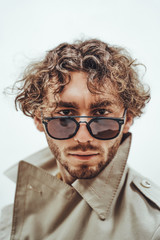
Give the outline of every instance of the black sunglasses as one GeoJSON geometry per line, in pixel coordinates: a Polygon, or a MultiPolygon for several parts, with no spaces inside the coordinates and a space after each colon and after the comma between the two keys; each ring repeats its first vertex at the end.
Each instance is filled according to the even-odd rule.
{"type": "Polygon", "coordinates": [[[44,124],[47,134],[52,138],[59,140],[64,140],[69,139],[75,136],[79,129],[80,125],[80,123],[86,123],[86,126],[91,136],[97,139],[102,140],[109,140],[117,137],[121,131],[121,127],[124,123],[125,118],[127,110],[125,108],[124,113],[122,118],[103,117],[83,116],[65,116],[45,117],[43,119],[43,114],[42,117],[42,123],[44,124]],[[84,121],[77,121],[76,118],[90,118],[92,119],[88,122],[84,121]]]}

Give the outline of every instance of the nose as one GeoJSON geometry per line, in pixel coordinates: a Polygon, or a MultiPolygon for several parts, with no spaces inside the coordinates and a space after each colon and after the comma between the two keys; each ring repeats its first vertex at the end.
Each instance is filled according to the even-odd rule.
{"type": "Polygon", "coordinates": [[[93,138],[90,134],[87,128],[86,124],[87,123],[82,121],[78,123],[80,123],[79,131],[78,129],[78,131],[74,137],[74,140],[78,142],[84,143],[93,141],[93,138]]]}

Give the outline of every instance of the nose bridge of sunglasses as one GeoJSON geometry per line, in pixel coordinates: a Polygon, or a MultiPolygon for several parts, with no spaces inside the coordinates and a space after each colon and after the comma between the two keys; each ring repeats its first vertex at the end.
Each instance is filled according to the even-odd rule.
{"type": "Polygon", "coordinates": [[[92,119],[88,116],[80,116],[77,120],[79,124],[84,125],[84,124],[87,125],[87,123],[92,119]]]}
{"type": "Polygon", "coordinates": [[[90,121],[91,117],[85,116],[81,116],[77,119],[75,120],[77,121],[79,125],[77,129],[76,134],[74,138],[75,139],[79,141],[80,142],[86,142],[91,141],[93,140],[93,136],[91,135],[91,131],[89,126],[88,123],[90,121]]]}

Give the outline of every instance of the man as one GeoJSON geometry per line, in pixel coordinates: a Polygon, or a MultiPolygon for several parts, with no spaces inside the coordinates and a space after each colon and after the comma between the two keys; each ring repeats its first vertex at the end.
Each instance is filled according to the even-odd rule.
{"type": "MultiPolygon", "coordinates": [[[[126,164],[130,147],[131,137],[129,130],[135,117],[140,116],[145,105],[150,100],[150,95],[139,80],[136,63],[123,48],[111,46],[98,40],[91,40],[72,44],[65,43],[48,52],[43,60],[29,66],[25,72],[20,90],[15,100],[25,115],[32,117],[38,130],[44,132],[50,149],[53,155],[45,150],[24,161],[20,162],[19,166],[11,235],[11,239],[79,240],[99,239],[130,240],[134,239],[155,240],[160,239],[160,190],[154,183],[141,176],[131,169],[126,164]],[[34,160],[42,162],[40,167],[35,166],[34,160]],[[29,163],[33,160],[33,165],[29,163]]],[[[3,233],[6,237],[7,228],[3,222],[3,233]]]]}

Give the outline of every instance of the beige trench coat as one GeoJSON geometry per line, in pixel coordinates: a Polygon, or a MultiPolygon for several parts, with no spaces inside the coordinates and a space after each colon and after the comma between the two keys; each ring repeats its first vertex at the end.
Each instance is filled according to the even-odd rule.
{"type": "MultiPolygon", "coordinates": [[[[45,170],[23,161],[19,165],[17,185],[15,199],[12,226],[11,231],[11,217],[4,216],[4,220],[1,226],[1,240],[5,239],[18,240],[98,240],[160,240],[160,189],[154,183],[138,174],[127,166],[126,163],[130,146],[131,137],[129,136],[121,145],[116,155],[110,164],[95,178],[86,180],[77,180],[70,186],[66,184],[49,173],[45,170]]],[[[47,161],[50,162],[46,151],[40,154],[46,157],[47,161]]],[[[46,168],[50,169],[49,165],[46,164],[46,168]]],[[[10,209],[6,209],[9,214],[10,209]]]]}

